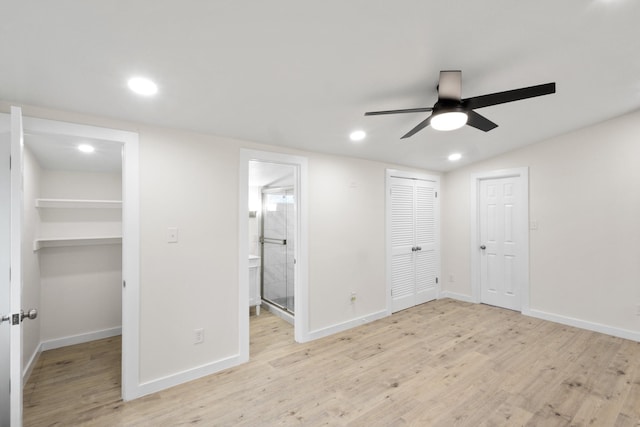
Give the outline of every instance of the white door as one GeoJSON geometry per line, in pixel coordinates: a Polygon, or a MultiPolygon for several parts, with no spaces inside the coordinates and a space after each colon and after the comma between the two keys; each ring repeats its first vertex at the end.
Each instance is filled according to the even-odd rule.
{"type": "Polygon", "coordinates": [[[391,177],[390,181],[391,221],[390,219],[391,259],[391,311],[395,312],[435,299],[437,295],[437,268],[439,261],[437,239],[437,225],[436,192],[435,183],[429,181],[391,177]]]}
{"type": "Polygon", "coordinates": [[[2,319],[0,326],[0,427],[9,426],[10,408],[9,388],[10,380],[10,340],[11,324],[10,283],[9,274],[11,249],[10,216],[11,184],[9,163],[11,147],[10,122],[9,117],[2,115],[0,119],[0,153],[0,202],[0,315],[2,319]]]}
{"type": "Polygon", "coordinates": [[[479,215],[480,231],[479,235],[480,247],[480,272],[481,302],[509,309],[521,310],[521,288],[518,279],[519,263],[523,261],[521,257],[522,240],[517,231],[522,229],[520,221],[521,195],[517,193],[520,177],[506,177],[480,181],[479,215]]]}
{"type": "Polygon", "coordinates": [[[415,264],[416,274],[416,305],[436,299],[437,295],[437,268],[439,261],[437,241],[436,190],[433,182],[420,180],[415,180],[415,207],[416,211],[415,236],[416,247],[415,256],[416,260],[415,264]]]}
{"type": "Polygon", "coordinates": [[[0,326],[0,364],[1,371],[0,398],[0,426],[20,427],[22,422],[22,337],[20,312],[21,308],[21,232],[22,208],[22,156],[23,138],[21,109],[12,106],[11,115],[10,133],[2,132],[0,138],[0,161],[2,165],[0,175],[0,241],[2,246],[0,250],[0,314],[4,320],[0,326]]]}

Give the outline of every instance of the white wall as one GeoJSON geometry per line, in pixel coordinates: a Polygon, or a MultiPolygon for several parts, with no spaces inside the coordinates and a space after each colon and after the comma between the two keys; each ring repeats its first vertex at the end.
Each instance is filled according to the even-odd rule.
{"type": "Polygon", "coordinates": [[[385,177],[386,165],[376,162],[326,155],[314,154],[309,156],[309,303],[309,320],[311,332],[386,309],[385,256],[385,177]],[[356,304],[350,304],[351,292],[357,292],[356,304]]]}
{"type": "MultiPolygon", "coordinates": [[[[238,229],[240,219],[238,209],[238,172],[241,148],[273,151],[309,157],[309,260],[310,332],[327,329],[386,309],[384,204],[385,168],[408,169],[396,165],[293,150],[189,132],[152,127],[58,111],[24,106],[23,115],[139,132],[140,150],[141,274],[140,283],[140,379],[143,384],[215,363],[238,353],[238,229]],[[167,243],[167,227],[178,227],[179,243],[167,243]],[[201,344],[193,345],[195,328],[204,328],[205,341],[201,344]],[[351,291],[357,292],[356,304],[350,304],[351,291]]],[[[43,280],[43,289],[49,285],[43,280]]]]}
{"type": "Polygon", "coordinates": [[[236,354],[238,350],[237,300],[238,294],[238,229],[240,220],[238,210],[238,172],[240,148],[265,149],[306,156],[309,160],[309,256],[310,332],[385,310],[384,253],[384,208],[385,168],[398,166],[355,159],[277,148],[208,135],[154,128],[140,128],[141,218],[141,375],[144,382],[217,361],[236,354]],[[180,242],[171,244],[166,242],[166,227],[179,227],[180,242]],[[195,328],[205,329],[205,343],[193,345],[193,337],[195,328]],[[358,292],[357,304],[350,305],[350,291],[358,292]]]}
{"type": "Polygon", "coordinates": [[[140,129],[141,258],[140,375],[143,382],[149,381],[224,359],[238,353],[239,346],[238,311],[238,182],[239,144],[235,141],[192,133],[153,128],[140,129]],[[166,243],[167,227],[178,227],[179,243],[166,243]],[[194,329],[204,328],[204,343],[194,345],[194,329]]]}
{"type": "Polygon", "coordinates": [[[637,163],[640,158],[640,113],[636,112],[505,154],[446,174],[443,180],[443,277],[454,276],[454,282],[444,281],[443,287],[448,291],[471,297],[470,258],[470,173],[528,166],[530,182],[530,220],[538,222],[538,230],[530,230],[530,303],[532,311],[559,316],[558,320],[575,320],[634,333],[640,332],[640,318],[637,313],[640,302],[640,168],[637,163]]]}
{"type": "MultiPolygon", "coordinates": [[[[92,334],[107,333],[121,327],[121,308],[122,252],[121,245],[97,245],[89,246],[43,248],[39,250],[41,290],[41,339],[46,347],[57,346],[71,337],[84,336],[91,338],[92,334]]],[[[74,237],[107,235],[112,236],[121,234],[121,209],[38,209],[41,237],[74,237]]],[[[122,196],[121,174],[117,173],[97,173],[41,170],[40,192],[42,198],[83,199],[99,199],[120,200],[122,196]]]]}

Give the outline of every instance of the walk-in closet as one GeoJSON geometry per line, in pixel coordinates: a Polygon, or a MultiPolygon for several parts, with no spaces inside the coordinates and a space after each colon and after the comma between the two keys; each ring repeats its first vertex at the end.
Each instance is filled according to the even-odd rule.
{"type": "Polygon", "coordinates": [[[24,138],[24,189],[23,256],[24,292],[39,292],[39,318],[41,351],[121,334],[122,309],[122,147],[111,142],[60,135],[33,134],[26,132],[24,138]]]}

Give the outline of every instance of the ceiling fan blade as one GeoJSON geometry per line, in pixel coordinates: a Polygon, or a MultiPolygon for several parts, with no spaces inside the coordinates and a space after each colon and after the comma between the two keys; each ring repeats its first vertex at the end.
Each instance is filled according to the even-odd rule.
{"type": "Polygon", "coordinates": [[[367,112],[364,114],[365,116],[380,115],[391,114],[408,113],[429,112],[433,110],[433,108],[429,107],[424,107],[422,108],[403,109],[397,110],[376,111],[374,112],[367,112]]]}
{"type": "Polygon", "coordinates": [[[463,107],[467,109],[474,109],[516,101],[555,93],[556,91],[556,84],[555,82],[517,89],[485,95],[463,99],[462,102],[463,107]]]}
{"type": "Polygon", "coordinates": [[[485,117],[475,112],[476,111],[468,110],[467,113],[468,119],[466,124],[472,127],[476,128],[485,132],[487,132],[499,126],[485,117]]]}
{"type": "Polygon", "coordinates": [[[429,125],[432,116],[429,116],[410,131],[408,133],[401,137],[401,139],[409,138],[415,134],[429,125]]]}
{"type": "Polygon", "coordinates": [[[461,99],[461,71],[455,70],[450,71],[440,71],[440,74],[438,88],[438,96],[439,100],[442,99],[460,101],[461,99]]]}

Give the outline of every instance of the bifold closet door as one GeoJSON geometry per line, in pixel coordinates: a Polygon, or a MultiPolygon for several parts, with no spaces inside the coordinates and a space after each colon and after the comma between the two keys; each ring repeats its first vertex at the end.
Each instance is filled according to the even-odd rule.
{"type": "Polygon", "coordinates": [[[429,181],[391,177],[391,184],[391,287],[392,313],[401,310],[435,299],[437,295],[437,267],[439,263],[436,200],[436,183],[429,181]]]}

